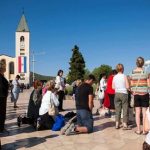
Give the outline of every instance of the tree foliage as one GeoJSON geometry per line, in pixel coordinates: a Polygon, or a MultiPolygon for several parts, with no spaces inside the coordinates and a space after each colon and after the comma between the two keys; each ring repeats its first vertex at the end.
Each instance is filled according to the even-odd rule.
{"type": "Polygon", "coordinates": [[[80,51],[79,52],[79,48],[76,44],[72,50],[73,54],[72,52],[72,57],[70,59],[70,63],[69,61],[70,66],[69,70],[70,70],[68,75],[67,78],[68,83],[72,83],[74,81],[78,79],[83,79],[85,74],[85,62],[83,57],[80,51]]]}
{"type": "Polygon", "coordinates": [[[88,77],[91,73],[87,68],[85,70],[84,79],[87,79],[88,77]]]}
{"type": "Polygon", "coordinates": [[[101,65],[100,67],[95,68],[92,72],[92,73],[96,78],[97,81],[99,81],[99,78],[100,74],[105,73],[106,73],[107,77],[109,75],[112,70],[112,67],[108,65],[103,65],[105,64],[101,65]]]}

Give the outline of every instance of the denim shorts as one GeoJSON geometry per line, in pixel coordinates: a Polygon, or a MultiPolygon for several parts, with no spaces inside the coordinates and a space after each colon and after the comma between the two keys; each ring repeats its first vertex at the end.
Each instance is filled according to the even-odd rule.
{"type": "Polygon", "coordinates": [[[84,109],[79,109],[81,110],[77,110],[77,125],[87,127],[88,131],[88,133],[94,132],[93,131],[93,119],[92,112],[89,111],[84,109]]]}

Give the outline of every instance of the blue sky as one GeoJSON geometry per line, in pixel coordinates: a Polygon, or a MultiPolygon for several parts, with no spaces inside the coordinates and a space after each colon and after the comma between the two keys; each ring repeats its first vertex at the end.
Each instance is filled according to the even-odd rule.
{"type": "MultiPolygon", "coordinates": [[[[125,67],[125,73],[128,74],[135,66],[135,61],[138,56],[143,56],[146,60],[150,59],[149,55],[150,51],[150,0],[0,0],[0,54],[6,54],[11,56],[15,56],[15,32],[22,14],[22,8],[24,7],[25,14],[31,34],[31,41],[30,50],[33,50],[37,53],[43,51],[47,54],[39,56],[36,56],[35,71],[42,74],[49,75],[56,75],[59,69],[63,69],[66,75],[68,73],[69,63],[72,53],[71,49],[76,45],[78,45],[83,56],[86,62],[86,67],[91,71],[102,64],[106,64],[115,67],[117,63],[123,63],[125,67]]],[[[31,69],[32,71],[32,64],[31,69]]]]}

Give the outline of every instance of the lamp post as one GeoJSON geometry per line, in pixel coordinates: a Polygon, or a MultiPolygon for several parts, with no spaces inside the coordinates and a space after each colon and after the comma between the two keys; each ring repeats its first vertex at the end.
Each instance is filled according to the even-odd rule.
{"type": "Polygon", "coordinates": [[[33,71],[32,69],[33,73],[33,76],[32,74],[33,80],[32,79],[33,83],[35,79],[35,61],[36,63],[35,59],[35,55],[45,55],[45,52],[35,53],[33,50],[31,54],[32,56],[32,61],[31,59],[32,63],[33,71]]]}
{"type": "Polygon", "coordinates": [[[34,73],[35,65],[34,67],[35,61],[34,50],[33,52],[32,61],[33,65],[32,63],[33,67],[33,83],[35,79],[34,73]]]}

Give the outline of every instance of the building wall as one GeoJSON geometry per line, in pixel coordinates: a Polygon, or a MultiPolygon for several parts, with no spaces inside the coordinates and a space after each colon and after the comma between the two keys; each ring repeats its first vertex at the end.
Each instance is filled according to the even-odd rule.
{"type": "Polygon", "coordinates": [[[20,83],[29,84],[30,82],[30,52],[29,48],[30,44],[30,33],[28,32],[16,32],[16,56],[15,58],[5,55],[0,55],[0,60],[4,59],[6,62],[6,68],[5,77],[6,77],[8,81],[13,80],[14,80],[16,75],[20,75],[21,76],[20,83]],[[28,58],[27,59],[26,66],[26,72],[22,72],[20,73],[18,69],[18,58],[19,56],[24,57],[28,58]],[[13,74],[11,73],[10,75],[10,63],[13,62],[14,64],[14,72],[13,74]],[[22,36],[24,37],[24,41],[23,45],[20,41],[20,37],[22,36]]]}
{"type": "Polygon", "coordinates": [[[15,37],[16,37],[15,50],[15,58],[5,55],[0,55],[0,60],[3,59],[7,60],[6,61],[6,70],[5,75],[8,80],[12,80],[14,79],[16,75],[20,75],[20,83],[29,84],[30,82],[30,34],[24,14],[23,14],[20,21],[19,25],[17,29],[15,37]],[[12,67],[13,65],[14,63],[14,67],[12,67]],[[14,68],[14,70],[11,69],[14,68]],[[11,62],[11,66],[10,64],[11,62]]]}
{"type": "Polygon", "coordinates": [[[4,74],[8,81],[13,80],[14,80],[14,79],[17,74],[16,67],[15,68],[16,62],[16,58],[11,57],[4,55],[0,55],[0,60],[4,59],[5,61],[6,59],[6,70],[5,74],[4,74]],[[14,64],[14,73],[12,74],[10,74],[10,66],[9,65],[12,61],[14,64]]]}

